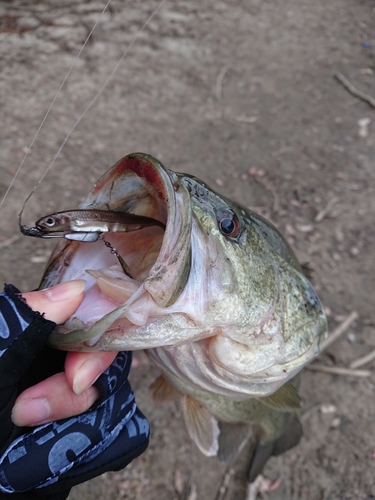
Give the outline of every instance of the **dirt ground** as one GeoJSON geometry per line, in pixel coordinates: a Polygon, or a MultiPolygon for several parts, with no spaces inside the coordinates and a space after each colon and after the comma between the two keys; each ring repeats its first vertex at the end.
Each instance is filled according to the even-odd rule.
{"type": "MultiPolygon", "coordinates": [[[[332,75],[339,70],[359,89],[375,98],[375,4],[373,0],[241,0],[221,1],[195,0],[174,2],[167,0],[148,28],[136,40],[111,82],[71,135],[59,157],[28,204],[25,221],[28,225],[47,212],[76,207],[96,179],[124,154],[139,151],[154,155],[167,167],[199,176],[219,191],[267,216],[284,232],[300,257],[314,268],[314,283],[326,308],[331,330],[354,310],[360,316],[350,329],[319,358],[319,364],[348,367],[352,361],[375,349],[374,261],[375,229],[375,113],[368,103],[350,94],[332,75]],[[357,123],[368,117],[368,126],[357,123]]],[[[367,377],[350,377],[305,370],[301,390],[304,436],[298,447],[268,462],[263,475],[282,480],[277,490],[258,495],[265,500],[375,499],[375,362],[362,367],[372,373],[367,377]]],[[[0,196],[6,192],[54,96],[105,2],[58,0],[0,1],[0,167],[0,196]]],[[[1,209],[1,279],[25,291],[36,287],[52,245],[19,235],[16,217],[25,198],[46,169],[70,129],[105,80],[157,2],[113,0],[68,79],[1,209]]],[[[149,450],[122,472],[107,474],[72,490],[69,500],[239,499],[245,492],[246,451],[230,469],[228,488],[221,497],[218,493],[227,471],[213,459],[204,458],[189,441],[178,402],[156,406],[147,399],[147,388],[157,371],[140,357],[131,377],[140,407],[151,421],[152,435],[149,450]]]]}

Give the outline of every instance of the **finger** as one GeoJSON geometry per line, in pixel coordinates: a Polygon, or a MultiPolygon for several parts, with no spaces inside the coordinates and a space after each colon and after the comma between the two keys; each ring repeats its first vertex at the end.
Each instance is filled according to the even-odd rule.
{"type": "Polygon", "coordinates": [[[53,321],[58,324],[64,323],[76,310],[82,302],[84,295],[83,291],[86,284],[85,280],[76,280],[72,281],[66,282],[47,289],[38,291],[23,293],[22,296],[33,310],[45,314],[45,318],[53,321]]]}
{"type": "Polygon", "coordinates": [[[99,390],[95,387],[91,387],[86,391],[79,395],[75,394],[67,381],[64,373],[59,373],[26,390],[18,397],[12,411],[12,420],[15,425],[20,426],[34,426],[80,414],[90,408],[99,396],[99,390]]]}
{"type": "Polygon", "coordinates": [[[116,357],[117,352],[69,352],[66,357],[65,366],[66,377],[69,384],[77,395],[81,394],[89,388],[97,379],[110,365],[116,357]]]}

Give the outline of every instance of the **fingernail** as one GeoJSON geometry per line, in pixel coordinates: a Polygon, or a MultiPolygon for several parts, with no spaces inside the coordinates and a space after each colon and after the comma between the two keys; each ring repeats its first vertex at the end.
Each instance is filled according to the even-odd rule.
{"type": "Polygon", "coordinates": [[[86,280],[75,280],[66,282],[44,290],[45,293],[50,300],[54,302],[62,301],[66,300],[71,299],[82,293],[86,285],[86,280]]]}
{"type": "Polygon", "coordinates": [[[74,377],[72,387],[75,394],[80,395],[92,385],[97,379],[103,371],[103,367],[101,362],[96,358],[90,358],[85,361],[77,371],[74,377]]]}
{"type": "Polygon", "coordinates": [[[38,398],[23,401],[18,403],[13,407],[12,414],[12,420],[15,425],[20,426],[33,426],[38,425],[44,423],[49,419],[51,412],[49,405],[46,399],[38,398]]]}

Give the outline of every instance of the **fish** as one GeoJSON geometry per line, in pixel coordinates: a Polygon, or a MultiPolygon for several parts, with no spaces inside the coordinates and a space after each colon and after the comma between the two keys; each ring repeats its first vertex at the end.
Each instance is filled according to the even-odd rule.
{"type": "Polygon", "coordinates": [[[133,153],[121,159],[99,179],[79,208],[83,211],[102,210],[149,218],[159,222],[129,233],[108,231],[104,236],[114,253],[101,241],[89,242],[61,239],[51,254],[39,288],[46,288],[71,279],[85,279],[87,283],[83,303],[70,319],[51,333],[49,344],[58,349],[80,351],[107,350],[111,351],[144,350],[162,373],[150,387],[150,394],[156,402],[180,398],[188,433],[202,453],[228,463],[236,457],[249,440],[253,442],[253,451],[248,471],[248,482],[254,481],[270,457],[282,453],[298,443],[302,434],[298,388],[300,371],[319,354],[319,342],[327,336],[327,322],[322,304],[290,246],[280,232],[262,216],[214,191],[204,182],[193,176],[167,169],[156,159],[144,153],[133,153]],[[130,272],[125,274],[117,255],[126,262],[130,272]]]}

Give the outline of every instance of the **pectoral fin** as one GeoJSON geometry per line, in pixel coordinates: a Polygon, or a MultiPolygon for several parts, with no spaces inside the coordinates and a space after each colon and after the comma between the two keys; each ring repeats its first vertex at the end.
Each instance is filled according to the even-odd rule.
{"type": "Polygon", "coordinates": [[[149,394],[153,401],[157,403],[162,403],[168,401],[177,399],[182,396],[170,383],[166,381],[162,374],[149,386],[149,394]]]}
{"type": "Polygon", "coordinates": [[[196,400],[189,396],[185,396],[182,400],[182,405],[183,413],[187,429],[191,438],[195,443],[203,454],[207,456],[213,456],[217,455],[219,446],[218,443],[218,437],[220,432],[217,420],[211,413],[196,400]]]}
{"type": "Polygon", "coordinates": [[[276,410],[286,412],[294,411],[295,412],[300,412],[300,399],[298,395],[297,391],[293,385],[289,383],[286,383],[273,394],[272,395],[260,398],[257,398],[259,401],[276,410]]]}
{"type": "Polygon", "coordinates": [[[220,422],[219,425],[220,432],[219,439],[219,445],[218,458],[221,463],[228,464],[232,462],[237,457],[253,434],[252,426],[248,424],[238,423],[231,424],[233,423],[220,422]]]}

